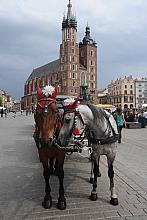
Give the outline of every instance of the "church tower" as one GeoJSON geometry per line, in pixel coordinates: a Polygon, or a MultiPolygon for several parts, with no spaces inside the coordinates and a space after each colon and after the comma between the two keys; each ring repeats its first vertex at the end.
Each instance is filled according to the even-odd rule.
{"type": "Polygon", "coordinates": [[[61,94],[67,95],[79,95],[80,93],[80,88],[79,65],[79,46],[76,39],[77,29],[77,23],[76,18],[73,14],[71,9],[72,7],[70,0],[67,6],[68,7],[67,16],[64,15],[62,23],[62,42],[60,45],[60,68],[62,78],[61,81],[61,94]]]}
{"type": "Polygon", "coordinates": [[[96,43],[92,38],[90,34],[90,27],[87,25],[86,27],[85,36],[82,41],[82,42],[79,43],[79,56],[80,64],[81,64],[85,67],[87,71],[86,72],[86,79],[85,81],[88,89],[88,93],[90,97],[91,100],[94,100],[96,96],[97,82],[97,48],[96,43]]]}

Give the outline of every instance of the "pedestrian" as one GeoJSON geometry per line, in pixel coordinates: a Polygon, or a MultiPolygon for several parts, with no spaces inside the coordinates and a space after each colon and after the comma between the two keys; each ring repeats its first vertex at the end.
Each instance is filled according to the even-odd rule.
{"type": "Polygon", "coordinates": [[[1,117],[3,117],[4,111],[2,107],[1,112],[1,117]]]}
{"type": "Polygon", "coordinates": [[[7,109],[5,109],[5,113],[4,111],[5,114],[5,117],[7,117],[7,109]]]}
{"type": "Polygon", "coordinates": [[[119,134],[118,143],[121,143],[122,133],[122,128],[125,127],[126,129],[126,123],[124,115],[121,108],[117,108],[115,114],[115,116],[114,116],[118,126],[118,132],[119,134]]]}

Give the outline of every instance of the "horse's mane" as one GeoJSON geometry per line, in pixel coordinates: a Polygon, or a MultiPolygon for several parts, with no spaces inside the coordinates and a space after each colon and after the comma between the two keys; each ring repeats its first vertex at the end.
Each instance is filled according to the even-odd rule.
{"type": "Polygon", "coordinates": [[[104,122],[106,114],[105,113],[103,109],[95,106],[96,105],[88,104],[87,105],[90,109],[92,112],[94,119],[93,118],[94,124],[99,125],[99,124],[104,122]]]}

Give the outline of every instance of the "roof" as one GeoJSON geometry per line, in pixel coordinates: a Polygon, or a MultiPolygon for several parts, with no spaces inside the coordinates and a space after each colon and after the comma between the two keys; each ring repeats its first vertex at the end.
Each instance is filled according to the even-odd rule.
{"type": "Polygon", "coordinates": [[[60,69],[60,60],[58,59],[56,60],[51,62],[47,64],[42,66],[35,69],[34,68],[31,74],[28,79],[29,80],[43,76],[45,76],[53,73],[54,72],[58,72],[60,69]]]}

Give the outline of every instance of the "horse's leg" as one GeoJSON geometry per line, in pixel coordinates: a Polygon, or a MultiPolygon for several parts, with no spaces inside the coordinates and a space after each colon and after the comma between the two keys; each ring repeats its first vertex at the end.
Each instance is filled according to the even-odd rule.
{"type": "Polygon", "coordinates": [[[94,167],[94,163],[92,159],[91,161],[91,170],[90,183],[93,184],[94,180],[94,173],[93,171],[94,167]]]}
{"type": "Polygon", "coordinates": [[[64,196],[64,188],[63,184],[64,176],[63,163],[64,165],[64,158],[62,162],[61,163],[58,159],[57,166],[57,173],[59,180],[59,185],[60,183],[59,190],[59,196],[57,206],[60,210],[62,210],[66,209],[66,200],[64,196]]]}
{"type": "Polygon", "coordinates": [[[95,158],[93,158],[94,167],[93,170],[94,174],[93,187],[90,198],[92,201],[96,201],[97,199],[97,178],[98,164],[98,159],[99,157],[95,158]]]}
{"type": "Polygon", "coordinates": [[[108,167],[108,175],[110,179],[110,186],[111,198],[110,203],[113,205],[118,205],[118,200],[114,185],[114,176],[113,163],[115,158],[115,154],[111,155],[107,155],[108,167]]]}
{"type": "MultiPolygon", "coordinates": [[[[91,161],[91,170],[90,183],[93,184],[94,178],[94,173],[93,168],[94,170],[94,163],[92,159],[91,161]]],[[[97,177],[101,177],[101,173],[99,169],[99,165],[100,155],[97,160],[98,161],[97,164],[98,162],[97,167],[97,177]]]]}
{"type": "Polygon", "coordinates": [[[98,162],[97,166],[98,164],[97,173],[97,177],[101,177],[101,173],[99,169],[99,167],[100,155],[98,158],[98,162]]]}
{"type": "Polygon", "coordinates": [[[54,158],[52,158],[54,157],[50,158],[49,163],[50,170],[50,174],[53,175],[54,173],[54,158]]]}
{"type": "Polygon", "coordinates": [[[43,170],[44,168],[43,173],[43,174],[45,181],[45,195],[43,203],[42,201],[42,206],[47,209],[50,208],[51,208],[52,204],[52,198],[50,194],[51,190],[49,183],[50,174],[50,170],[47,164],[45,164],[47,165],[43,164],[43,170]]]}

